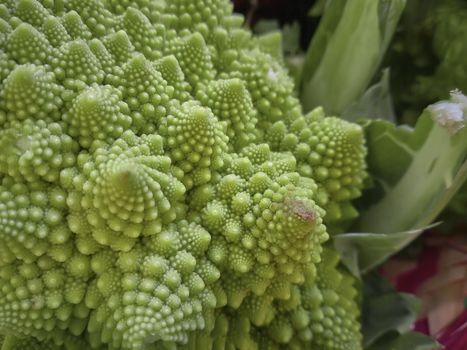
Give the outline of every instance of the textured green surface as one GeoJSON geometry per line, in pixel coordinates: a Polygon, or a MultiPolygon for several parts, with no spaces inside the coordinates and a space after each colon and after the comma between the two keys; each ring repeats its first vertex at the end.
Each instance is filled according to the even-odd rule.
{"type": "Polygon", "coordinates": [[[0,5],[0,333],[6,335],[3,349],[176,349],[266,349],[311,346],[321,349],[360,349],[357,302],[351,280],[336,269],[337,257],[322,259],[322,245],[329,237],[327,224],[338,227],[357,215],[349,200],[359,196],[365,172],[365,148],[361,127],[327,116],[319,108],[304,117],[292,83],[280,59],[274,58],[279,42],[276,37],[255,38],[242,27],[242,18],[232,15],[229,1],[122,1],[72,0],[62,1],[8,0],[0,5]]]}

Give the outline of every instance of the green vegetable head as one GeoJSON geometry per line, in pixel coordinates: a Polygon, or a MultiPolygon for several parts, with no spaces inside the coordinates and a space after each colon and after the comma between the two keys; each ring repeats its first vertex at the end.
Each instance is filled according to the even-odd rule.
{"type": "MultiPolygon", "coordinates": [[[[360,127],[326,115],[319,109],[304,116],[287,72],[277,54],[279,36],[256,38],[242,27],[243,18],[231,14],[230,1],[65,0],[61,1],[7,0],[0,4],[0,334],[5,334],[5,346],[11,349],[90,349],[195,348],[200,349],[229,348],[250,349],[266,347],[268,338],[286,348],[292,340],[289,320],[279,315],[287,306],[298,310],[291,319],[293,329],[299,328],[306,338],[312,331],[310,309],[299,296],[305,285],[319,292],[322,287],[316,280],[317,264],[321,263],[322,245],[329,237],[327,224],[340,225],[357,214],[349,202],[359,195],[365,172],[365,147],[360,127]]],[[[348,317],[331,315],[330,320],[348,317]]]]}

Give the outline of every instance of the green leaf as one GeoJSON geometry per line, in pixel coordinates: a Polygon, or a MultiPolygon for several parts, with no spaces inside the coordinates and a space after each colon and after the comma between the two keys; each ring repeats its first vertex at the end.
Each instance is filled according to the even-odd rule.
{"type": "Polygon", "coordinates": [[[333,33],[341,18],[346,0],[330,0],[326,3],[325,16],[321,18],[320,23],[316,31],[308,48],[305,60],[302,84],[303,85],[311,80],[313,73],[317,68],[322,59],[333,33]]]}
{"type": "Polygon", "coordinates": [[[323,106],[327,113],[334,114],[340,114],[352,103],[358,100],[368,86],[379,66],[391,39],[405,4],[405,0],[330,0],[326,4],[324,15],[309,47],[304,68],[301,93],[301,100],[306,112],[317,106],[323,106]]]}
{"type": "Polygon", "coordinates": [[[467,181],[464,181],[463,185],[461,187],[456,193],[456,194],[450,202],[449,205],[449,209],[455,213],[462,217],[467,213],[467,181]]]}
{"type": "Polygon", "coordinates": [[[379,233],[348,233],[336,235],[332,238],[335,247],[340,254],[342,261],[345,265],[357,278],[361,273],[365,273],[378,265],[392,255],[396,253],[409,244],[425,230],[434,226],[433,226],[402,232],[385,234],[379,233]]]}
{"type": "Polygon", "coordinates": [[[409,332],[402,334],[395,332],[390,332],[375,343],[364,350],[368,350],[433,350],[442,349],[442,346],[432,338],[428,336],[421,333],[415,332],[409,332]]]}
{"type": "Polygon", "coordinates": [[[364,340],[364,347],[374,344],[376,340],[389,332],[395,331],[401,333],[408,331],[416,318],[421,305],[420,301],[414,296],[410,294],[396,292],[389,282],[377,273],[374,272],[364,277],[362,313],[362,329],[364,340]]]}
{"type": "Polygon", "coordinates": [[[434,350],[440,348],[438,343],[431,338],[419,333],[409,331],[418,314],[421,304],[416,297],[409,294],[397,292],[386,279],[376,272],[365,275],[363,282],[362,311],[362,324],[363,342],[365,350],[434,350]]]}
{"type": "Polygon", "coordinates": [[[363,119],[381,119],[395,122],[395,114],[390,93],[390,73],[388,68],[383,70],[382,76],[380,81],[373,85],[361,96],[359,100],[353,103],[345,110],[341,116],[344,119],[354,122],[363,119]]]}
{"type": "Polygon", "coordinates": [[[365,128],[368,150],[367,164],[375,186],[365,194],[360,205],[360,217],[353,231],[379,233],[400,232],[426,226],[433,222],[467,177],[467,128],[463,127],[467,113],[467,97],[453,94],[453,99],[461,102],[443,101],[429,107],[420,117],[414,129],[405,126],[397,127],[391,123],[379,120],[366,122],[365,128]]]}
{"type": "Polygon", "coordinates": [[[380,61],[382,61],[384,54],[387,50],[388,47],[395,32],[401,16],[405,8],[406,0],[380,0],[379,12],[380,24],[380,29],[382,37],[381,52],[380,61]]]}

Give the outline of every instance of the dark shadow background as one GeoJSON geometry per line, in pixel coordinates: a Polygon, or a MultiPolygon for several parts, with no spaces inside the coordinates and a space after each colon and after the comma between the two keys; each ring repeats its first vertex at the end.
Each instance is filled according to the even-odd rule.
{"type": "Polygon", "coordinates": [[[244,14],[250,26],[253,27],[259,20],[266,19],[276,19],[281,27],[286,24],[290,24],[294,22],[298,22],[300,27],[300,45],[303,50],[306,50],[319,21],[319,18],[310,16],[309,11],[316,1],[314,0],[233,0],[235,12],[244,14]]]}

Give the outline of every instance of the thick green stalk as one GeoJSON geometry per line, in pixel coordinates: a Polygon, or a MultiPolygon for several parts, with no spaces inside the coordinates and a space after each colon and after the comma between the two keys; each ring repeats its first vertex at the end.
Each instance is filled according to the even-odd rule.
{"type": "Polygon", "coordinates": [[[305,112],[317,106],[323,106],[327,113],[341,114],[352,103],[359,99],[370,83],[382,60],[405,4],[405,0],[330,0],[325,11],[319,27],[308,50],[302,78],[301,91],[301,97],[305,112]]]}

